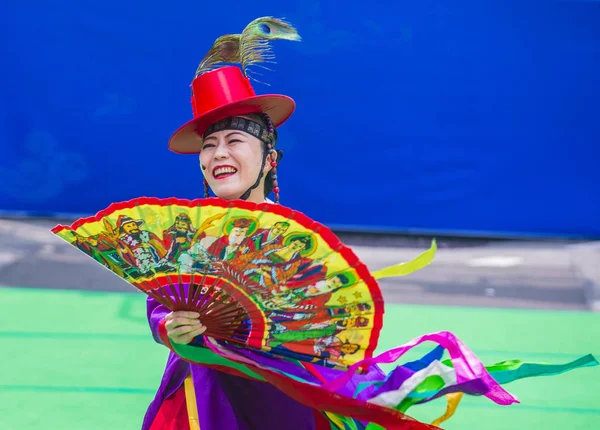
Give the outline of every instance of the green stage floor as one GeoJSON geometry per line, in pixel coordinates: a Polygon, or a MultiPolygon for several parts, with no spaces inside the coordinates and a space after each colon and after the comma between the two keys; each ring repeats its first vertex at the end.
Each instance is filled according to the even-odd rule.
{"type": "MultiPolygon", "coordinates": [[[[113,430],[139,429],[143,414],[160,380],[167,353],[165,348],[153,342],[146,324],[144,296],[136,294],[8,288],[0,288],[0,358],[2,365],[0,376],[0,430],[84,429],[113,430]]],[[[511,359],[561,363],[591,352],[600,357],[600,314],[571,312],[395,305],[388,305],[380,351],[404,343],[421,334],[442,330],[454,331],[486,364],[511,359]]],[[[579,369],[559,376],[535,378],[506,385],[521,401],[520,405],[501,407],[484,398],[465,397],[455,416],[443,428],[467,430],[545,429],[580,430],[600,429],[600,367],[579,369]]],[[[442,414],[446,402],[440,400],[411,410],[411,415],[425,421],[442,414]]]]}

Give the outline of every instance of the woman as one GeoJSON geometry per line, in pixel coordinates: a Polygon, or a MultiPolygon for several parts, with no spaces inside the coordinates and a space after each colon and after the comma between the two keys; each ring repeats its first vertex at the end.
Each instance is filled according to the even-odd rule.
{"type": "MultiPolygon", "coordinates": [[[[265,202],[269,193],[274,192],[276,201],[280,200],[276,169],[283,152],[274,150],[278,138],[276,128],[289,118],[295,107],[293,100],[281,95],[256,96],[249,81],[239,68],[230,66],[209,71],[196,77],[192,83],[194,119],[179,129],[169,141],[170,150],[180,153],[199,153],[200,168],[204,176],[205,196],[211,188],[216,196],[227,200],[240,199],[258,203],[265,202]]],[[[318,423],[329,429],[327,422],[318,412],[293,400],[271,385],[247,379],[188,363],[170,353],[161,385],[146,414],[143,425],[144,430],[184,429],[221,430],[280,429],[286,422],[293,423],[293,429],[308,430],[320,428],[318,423]]],[[[172,312],[149,297],[147,305],[149,323],[156,341],[162,343],[158,334],[158,326],[163,322],[171,343],[188,344],[206,330],[194,312],[172,312]]]]}

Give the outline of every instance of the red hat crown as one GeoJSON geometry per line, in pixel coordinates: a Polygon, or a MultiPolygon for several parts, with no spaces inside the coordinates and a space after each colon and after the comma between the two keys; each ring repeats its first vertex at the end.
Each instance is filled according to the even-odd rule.
{"type": "MultiPolygon", "coordinates": [[[[192,96],[191,101],[193,113],[195,118],[199,117],[217,108],[256,97],[255,92],[248,78],[243,75],[239,67],[231,66],[227,66],[203,74],[195,78],[192,83],[192,96]]],[[[260,113],[260,108],[250,109],[260,113]]]]}
{"type": "Polygon", "coordinates": [[[279,94],[256,95],[248,77],[248,73],[253,65],[257,65],[273,58],[270,43],[275,40],[286,40],[297,41],[302,40],[293,26],[280,19],[272,17],[260,17],[248,24],[241,34],[228,34],[217,39],[198,67],[191,85],[192,93],[191,102],[193,114],[193,119],[187,122],[174,133],[169,140],[169,149],[179,153],[200,153],[204,134],[212,124],[230,117],[261,113],[267,115],[273,127],[279,127],[290,117],[295,108],[295,101],[287,96],[279,94]],[[228,65],[216,68],[224,63],[228,65]]]}

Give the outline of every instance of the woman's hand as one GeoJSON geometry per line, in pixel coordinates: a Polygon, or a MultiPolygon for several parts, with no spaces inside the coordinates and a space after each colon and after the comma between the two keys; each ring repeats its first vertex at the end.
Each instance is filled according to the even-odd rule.
{"type": "Polygon", "coordinates": [[[199,320],[200,314],[196,312],[184,311],[176,311],[168,314],[165,318],[165,326],[168,335],[172,342],[180,344],[189,344],[195,337],[200,335],[206,331],[206,327],[201,324],[199,320]]]}

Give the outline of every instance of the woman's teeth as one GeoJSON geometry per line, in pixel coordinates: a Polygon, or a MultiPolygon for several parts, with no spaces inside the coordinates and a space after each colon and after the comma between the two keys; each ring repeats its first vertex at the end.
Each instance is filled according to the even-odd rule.
{"type": "Polygon", "coordinates": [[[217,178],[221,176],[227,175],[231,175],[237,172],[237,169],[236,169],[232,167],[220,167],[214,170],[214,177],[217,178]]]}

